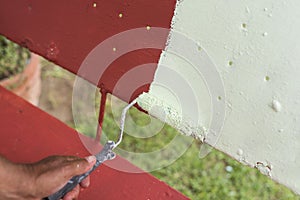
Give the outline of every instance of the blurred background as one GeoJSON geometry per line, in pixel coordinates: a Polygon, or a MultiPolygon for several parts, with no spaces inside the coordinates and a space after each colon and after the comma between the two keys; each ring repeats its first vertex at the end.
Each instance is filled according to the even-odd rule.
{"type": "MultiPolygon", "coordinates": [[[[221,152],[214,150],[204,158],[200,159],[199,156],[200,142],[194,141],[181,157],[166,167],[150,172],[153,175],[181,192],[191,199],[263,199],[267,200],[288,199],[300,199],[300,197],[296,195],[289,189],[276,183],[260,173],[258,170],[243,165],[221,152]]],[[[75,126],[72,111],[72,94],[75,76],[71,73],[42,58],[35,55],[4,38],[0,35],[0,84],[10,90],[25,98],[43,110],[57,118],[69,126],[76,129],[80,132],[92,137],[95,135],[95,124],[89,120],[98,113],[87,113],[82,116],[82,120],[75,126]]],[[[145,138],[137,138],[131,135],[126,134],[120,148],[132,152],[149,152],[157,150],[163,147],[171,141],[175,136],[179,134],[175,129],[167,125],[162,125],[161,130],[151,137],[145,138]]],[[[112,111],[121,110],[126,104],[115,97],[109,96],[106,104],[106,108],[103,126],[103,130],[110,139],[114,139],[119,131],[118,121],[119,117],[112,111]]],[[[145,126],[149,124],[152,119],[144,113],[132,108],[129,113],[131,117],[138,126],[145,126]]],[[[97,92],[95,100],[95,107],[99,109],[100,96],[97,92]]],[[[140,135],[149,135],[146,130],[138,133],[140,135]]],[[[85,110],[85,105],[83,101],[80,109],[85,110]]]]}

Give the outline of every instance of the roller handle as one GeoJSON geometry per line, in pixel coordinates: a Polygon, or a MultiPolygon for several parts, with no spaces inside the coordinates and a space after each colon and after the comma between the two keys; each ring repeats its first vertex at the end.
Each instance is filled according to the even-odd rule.
{"type": "Polygon", "coordinates": [[[72,177],[66,184],[65,186],[58,191],[51,195],[47,197],[43,198],[43,200],[58,200],[62,198],[69,192],[74,189],[77,185],[91,173],[101,164],[105,161],[108,160],[114,159],[116,155],[115,154],[112,150],[115,146],[115,143],[112,141],[108,141],[105,145],[101,152],[100,152],[96,155],[95,155],[97,159],[95,164],[94,165],[90,170],[83,174],[72,177]]]}

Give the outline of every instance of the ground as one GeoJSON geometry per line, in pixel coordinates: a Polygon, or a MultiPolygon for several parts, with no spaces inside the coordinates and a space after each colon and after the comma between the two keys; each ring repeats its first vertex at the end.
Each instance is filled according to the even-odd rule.
{"type": "MultiPolygon", "coordinates": [[[[260,199],[270,200],[281,199],[300,199],[300,197],[285,187],[274,182],[267,177],[261,174],[255,169],[243,165],[232,159],[228,156],[220,152],[213,150],[209,155],[202,159],[198,157],[200,143],[194,141],[190,148],[177,160],[172,164],[162,169],[151,172],[154,176],[164,181],[190,198],[195,200],[200,199],[260,199]]],[[[44,60],[42,62],[42,92],[39,107],[56,117],[70,126],[74,127],[72,111],[72,91],[75,76],[64,70],[44,60]]],[[[160,133],[152,138],[140,141],[131,136],[126,136],[121,148],[132,151],[152,151],[160,147],[172,139],[178,133],[172,128],[168,126],[164,126],[160,133]]],[[[112,113],[110,103],[108,102],[103,126],[103,130],[109,133],[113,133],[119,130],[112,113]]],[[[134,109],[130,113],[136,123],[145,124],[149,123],[149,118],[145,115],[134,109]]],[[[79,130],[89,135],[93,134],[89,124],[79,124],[79,130]]]]}

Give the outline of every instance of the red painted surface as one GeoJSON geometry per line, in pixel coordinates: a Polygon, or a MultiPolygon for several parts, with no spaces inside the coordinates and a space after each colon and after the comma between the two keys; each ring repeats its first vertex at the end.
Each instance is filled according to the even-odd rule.
{"type": "MultiPolygon", "coordinates": [[[[173,14],[176,0],[158,0],[154,1],[142,0],[86,1],[82,0],[63,1],[57,0],[50,1],[30,0],[0,0],[0,34],[1,34],[76,74],[85,58],[92,49],[108,38],[123,31],[147,26],[169,28],[173,14]],[[118,17],[121,12],[123,17],[118,17]]],[[[75,131],[54,118],[36,108],[0,87],[0,117],[1,123],[0,146],[0,152],[11,160],[19,162],[32,162],[54,154],[85,156],[89,154],[80,140],[84,138],[86,144],[97,145],[94,141],[83,136],[79,137],[75,131]]],[[[124,100],[128,101],[149,88],[149,84],[153,79],[154,74],[161,51],[164,47],[168,35],[163,33],[163,38],[146,38],[149,44],[158,42],[159,49],[150,48],[132,51],[116,59],[104,72],[99,82],[92,73],[81,74],[84,78],[124,100]],[[125,82],[119,81],[125,73],[147,63],[152,63],[143,68],[137,68],[125,82]]],[[[151,199],[188,199],[181,194],[147,173],[132,174],[119,171],[103,165],[91,176],[92,182],[91,187],[81,193],[81,199],[151,199]]],[[[124,168],[133,169],[129,171],[141,171],[139,169],[120,157],[110,161],[114,167],[120,165],[124,168]]],[[[99,120],[101,125],[103,114],[101,110],[99,120]]],[[[137,39],[133,37],[131,42],[135,43],[137,39]]],[[[101,147],[95,147],[98,151],[101,147]]],[[[101,70],[104,66],[99,65],[101,70]]]]}
{"type": "MultiPolygon", "coordinates": [[[[0,13],[0,33],[11,39],[74,73],[77,73],[79,67],[86,56],[94,47],[106,39],[116,34],[126,30],[143,27],[147,26],[169,28],[173,14],[176,0],[121,0],[107,1],[93,0],[79,0],[65,1],[55,0],[51,1],[29,0],[20,1],[18,0],[1,0],[0,13]],[[121,12],[123,17],[118,17],[121,12]]],[[[135,79],[130,80],[134,84],[120,85],[116,91],[114,88],[119,78],[129,70],[141,64],[149,63],[157,63],[161,52],[159,49],[144,49],[131,52],[123,56],[113,63],[98,83],[90,77],[94,74],[83,74],[84,78],[91,81],[99,86],[103,86],[109,92],[119,97],[124,100],[128,101],[128,95],[135,97],[142,92],[148,90],[149,84],[152,80],[157,65],[153,65],[143,73],[138,74],[134,77],[141,77],[146,82],[134,91],[129,85],[134,85],[135,79]]],[[[167,37],[167,33],[160,42],[163,49],[167,37]]],[[[132,38],[132,42],[136,42],[136,38],[132,38]]]]}
{"type": "MultiPolygon", "coordinates": [[[[35,107],[1,87],[0,88],[0,108],[1,112],[0,119],[1,123],[0,146],[0,150],[1,154],[14,161],[19,162],[31,162],[36,161],[50,155],[60,154],[61,155],[70,155],[87,156],[88,153],[82,144],[78,136],[77,132],[51,116],[35,107]]],[[[102,164],[99,169],[91,175],[91,186],[82,192],[80,198],[89,200],[94,199],[116,200],[137,199],[145,200],[149,199],[153,200],[164,199],[174,199],[178,200],[187,198],[167,185],[147,173],[130,174],[110,168],[102,164]]],[[[119,156],[115,160],[107,162],[114,162],[115,165],[127,166],[129,168],[137,168],[119,156]]]]}

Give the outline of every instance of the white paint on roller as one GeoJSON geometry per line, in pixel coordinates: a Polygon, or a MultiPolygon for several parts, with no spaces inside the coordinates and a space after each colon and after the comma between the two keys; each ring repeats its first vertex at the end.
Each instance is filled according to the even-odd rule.
{"type": "MultiPolygon", "coordinates": [[[[197,74],[197,68],[179,55],[173,54],[170,50],[180,48],[189,53],[191,59],[196,58],[201,51],[188,44],[185,40],[176,38],[175,32],[179,32],[199,43],[201,48],[205,50],[216,65],[224,83],[226,98],[222,97],[220,102],[225,101],[226,109],[226,118],[221,136],[210,133],[206,136],[205,141],[220,150],[245,163],[260,170],[263,174],[272,175],[273,179],[288,186],[300,194],[300,125],[299,121],[300,107],[300,38],[300,0],[256,0],[252,1],[248,0],[187,0],[179,2],[176,8],[169,40],[166,50],[162,53],[158,69],[150,89],[149,94],[168,103],[173,109],[179,110],[191,119],[198,119],[192,122],[205,127],[210,127],[212,116],[212,105],[216,104],[215,99],[211,95],[204,78],[197,74]],[[178,81],[176,74],[181,76],[186,83],[178,81]],[[191,93],[183,93],[188,89],[191,93]],[[242,24],[246,24],[244,29],[242,24]],[[270,110],[270,101],[272,106],[270,110]]],[[[209,62],[202,60],[204,64],[209,62]]],[[[211,65],[207,65],[208,70],[211,65]]]]}
{"type": "Polygon", "coordinates": [[[261,173],[265,175],[270,177],[272,176],[271,173],[271,167],[267,164],[259,162],[257,162],[255,166],[261,173]]]}
{"type": "Polygon", "coordinates": [[[172,107],[165,102],[166,101],[161,100],[157,97],[151,96],[151,95],[147,93],[143,93],[137,98],[137,102],[140,107],[149,112],[149,114],[165,122],[175,128],[182,133],[188,136],[191,136],[202,141],[203,141],[206,135],[206,128],[198,124],[196,124],[190,119],[186,116],[183,116],[177,109],[172,107]]]}

